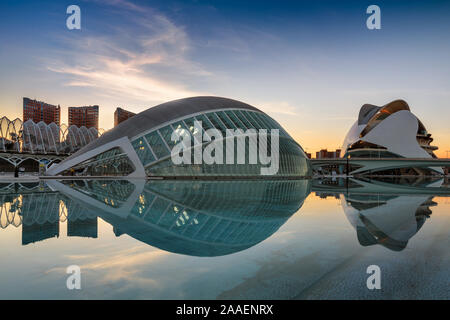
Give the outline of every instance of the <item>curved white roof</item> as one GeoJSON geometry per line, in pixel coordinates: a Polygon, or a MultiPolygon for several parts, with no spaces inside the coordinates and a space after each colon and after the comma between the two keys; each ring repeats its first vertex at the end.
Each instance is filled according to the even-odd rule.
{"type": "Polygon", "coordinates": [[[417,134],[419,129],[424,127],[414,114],[412,114],[408,105],[404,100],[396,100],[381,107],[367,104],[363,105],[360,110],[358,119],[350,129],[346,136],[342,148],[344,156],[347,151],[348,147],[352,144],[359,141],[364,141],[384,147],[389,151],[403,157],[416,158],[431,158],[431,155],[422,148],[417,141],[417,134]]]}

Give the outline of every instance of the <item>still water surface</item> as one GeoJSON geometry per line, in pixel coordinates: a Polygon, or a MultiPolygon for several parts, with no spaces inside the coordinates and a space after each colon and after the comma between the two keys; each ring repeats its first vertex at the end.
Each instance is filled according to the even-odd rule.
{"type": "Polygon", "coordinates": [[[0,299],[449,299],[450,269],[449,238],[450,216],[450,189],[440,180],[434,181],[422,180],[406,181],[344,180],[232,181],[149,181],[104,180],[50,181],[36,183],[0,183],[0,299]],[[66,267],[77,264],[81,269],[81,290],[68,290],[66,267]],[[369,265],[378,265],[381,270],[381,290],[369,290],[366,285],[369,265]]]}

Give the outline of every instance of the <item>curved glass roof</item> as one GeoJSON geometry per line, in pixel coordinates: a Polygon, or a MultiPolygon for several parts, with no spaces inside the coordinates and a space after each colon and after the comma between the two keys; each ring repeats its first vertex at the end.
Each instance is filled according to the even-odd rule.
{"type": "Polygon", "coordinates": [[[148,109],[121,123],[112,129],[104,133],[104,135],[94,143],[79,151],[79,153],[90,151],[97,147],[125,136],[131,139],[141,133],[164,124],[164,123],[193,114],[201,113],[209,110],[228,109],[240,109],[263,112],[258,109],[245,103],[235,100],[226,98],[209,96],[201,96],[197,97],[193,97],[176,100],[161,104],[148,109]]]}
{"type": "MultiPolygon", "coordinates": [[[[102,219],[113,225],[116,235],[125,234],[155,247],[171,252],[195,256],[220,256],[240,251],[255,245],[269,237],[285,223],[299,209],[310,192],[310,180],[267,180],[265,181],[183,181],[157,181],[147,182],[140,193],[126,218],[118,217],[98,209],[96,211],[102,219]]],[[[62,183],[77,191],[94,197],[99,194],[97,202],[118,205],[128,200],[133,189],[133,183],[126,180],[79,181],[78,184],[65,179],[62,183]]]]}
{"type": "MultiPolygon", "coordinates": [[[[95,168],[103,157],[94,156],[86,160],[85,153],[92,151],[93,154],[106,144],[122,139],[128,140],[136,153],[135,166],[142,168],[147,176],[233,176],[259,176],[262,169],[268,165],[257,160],[258,154],[250,151],[257,148],[260,135],[278,129],[277,143],[279,140],[279,152],[279,161],[276,165],[276,175],[309,176],[310,168],[303,150],[299,144],[273,119],[261,111],[247,104],[234,100],[215,97],[195,97],[170,102],[149,109],[123,122],[97,140],[82,149],[62,162],[59,171],[66,175],[68,168],[79,170],[76,174],[87,175],[98,174],[95,168]],[[192,143],[185,151],[192,160],[184,163],[175,165],[170,154],[179,141],[172,140],[172,134],[178,131],[192,143]],[[213,164],[196,163],[194,153],[199,152],[204,155],[213,140],[224,150],[217,154],[217,162],[213,164]],[[244,143],[245,148],[239,152],[235,152],[234,147],[235,143],[244,143]],[[223,155],[231,155],[234,159],[225,159],[223,155]],[[76,162],[79,156],[84,162],[76,162]],[[88,169],[82,171],[80,165],[88,169]],[[218,133],[216,137],[212,132],[218,133]]],[[[124,164],[121,168],[126,171],[108,169],[103,175],[130,175],[129,166],[124,164]]],[[[272,149],[272,138],[270,134],[266,140],[268,148],[272,149]]],[[[110,152],[101,149],[106,155],[110,152]]],[[[117,156],[123,156],[120,151],[117,156]]]]}

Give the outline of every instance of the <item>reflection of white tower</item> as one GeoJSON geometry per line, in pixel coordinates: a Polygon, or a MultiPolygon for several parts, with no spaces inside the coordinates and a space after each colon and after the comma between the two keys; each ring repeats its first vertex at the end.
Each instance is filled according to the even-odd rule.
{"type": "Polygon", "coordinates": [[[422,226],[426,218],[432,212],[428,207],[434,205],[429,196],[417,196],[413,195],[391,196],[371,194],[372,195],[359,195],[354,197],[341,195],[341,204],[348,219],[353,226],[357,231],[358,239],[361,245],[366,246],[376,244],[380,244],[392,250],[399,251],[405,248],[410,238],[412,238],[422,226]]]}

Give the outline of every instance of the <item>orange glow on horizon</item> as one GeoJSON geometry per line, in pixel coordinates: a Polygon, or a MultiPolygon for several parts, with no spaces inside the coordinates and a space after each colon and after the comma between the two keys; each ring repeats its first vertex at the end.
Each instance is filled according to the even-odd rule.
{"type": "MultiPolygon", "coordinates": [[[[307,120],[302,120],[300,115],[286,117],[271,114],[304,149],[307,152],[312,154],[312,158],[315,158],[315,153],[323,149],[330,151],[342,148],[342,143],[349,127],[350,127],[354,120],[349,120],[344,123],[331,125],[324,127],[311,128],[314,124],[307,120]],[[308,130],[304,130],[305,126],[309,126],[308,130]]],[[[430,131],[434,140],[431,144],[440,147],[435,153],[439,158],[450,158],[450,132],[441,131],[435,132],[431,126],[430,131]]],[[[99,119],[99,127],[107,130],[113,128],[114,123],[113,114],[115,107],[122,107],[126,109],[126,106],[120,106],[106,105],[105,101],[102,103],[95,101],[90,101],[90,104],[100,104],[99,119]]],[[[0,100],[0,104],[2,107],[0,111],[0,117],[5,116],[12,120],[16,118],[22,118],[22,97],[18,97],[14,102],[0,100]]],[[[72,97],[70,103],[59,103],[59,98],[51,98],[44,95],[36,97],[39,100],[54,104],[61,104],[61,123],[68,124],[68,106],[89,105],[89,103],[73,103],[73,101],[78,100],[82,102],[89,102],[84,98],[80,98],[72,97]]],[[[137,113],[143,111],[147,107],[136,107],[127,109],[128,110],[137,113]]],[[[148,105],[156,105],[157,103],[148,105]]]]}

